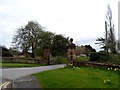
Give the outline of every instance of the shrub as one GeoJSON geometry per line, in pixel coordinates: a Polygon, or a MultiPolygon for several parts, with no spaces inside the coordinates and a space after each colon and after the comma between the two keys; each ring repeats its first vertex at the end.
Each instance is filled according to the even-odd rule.
{"type": "Polygon", "coordinates": [[[117,64],[120,64],[120,55],[118,54],[110,54],[110,58],[109,62],[117,64]]]}
{"type": "Polygon", "coordinates": [[[78,56],[76,57],[76,61],[89,61],[89,58],[88,57],[78,56]]]}
{"type": "Polygon", "coordinates": [[[100,59],[100,55],[99,57],[98,53],[91,53],[89,57],[90,61],[99,61],[100,59]]]}
{"type": "Polygon", "coordinates": [[[4,52],[3,54],[2,52],[2,57],[12,57],[13,55],[12,54],[8,52],[4,52]]]}
{"type": "Polygon", "coordinates": [[[97,61],[106,62],[110,64],[110,63],[113,64],[113,63],[116,64],[120,64],[120,54],[114,54],[102,52],[98,52],[94,53],[91,53],[89,58],[91,62],[92,61],[97,61]]]}
{"type": "Polygon", "coordinates": [[[107,61],[110,59],[110,55],[108,53],[102,52],[95,52],[91,53],[89,57],[90,61],[104,61],[102,62],[107,61]]]}
{"type": "Polygon", "coordinates": [[[2,50],[2,57],[12,57],[13,55],[11,53],[6,47],[0,46],[0,47],[2,50]]]}
{"type": "Polygon", "coordinates": [[[55,56],[57,57],[51,57],[50,60],[50,64],[63,64],[67,63],[67,58],[65,57],[59,56],[55,56]]]}

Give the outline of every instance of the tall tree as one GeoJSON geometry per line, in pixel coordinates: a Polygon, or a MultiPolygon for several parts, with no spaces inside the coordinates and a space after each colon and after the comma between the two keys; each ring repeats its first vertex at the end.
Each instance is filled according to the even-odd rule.
{"type": "Polygon", "coordinates": [[[108,46],[108,47],[112,53],[116,53],[116,44],[115,33],[114,24],[112,20],[112,11],[109,5],[108,6],[108,10],[106,16],[106,22],[105,20],[106,24],[106,28],[105,26],[106,31],[106,35],[105,42],[106,40],[105,44],[106,42],[106,46],[108,46]]]}
{"type": "Polygon", "coordinates": [[[106,44],[105,39],[102,37],[100,37],[96,39],[97,43],[94,44],[98,44],[103,47],[100,48],[103,49],[104,49],[106,53],[107,51],[108,53],[108,49],[106,48],[108,48],[106,44]]]}
{"type": "Polygon", "coordinates": [[[113,53],[116,53],[116,43],[115,34],[114,23],[112,21],[112,11],[109,5],[108,6],[108,10],[106,15],[105,26],[105,37],[103,38],[101,37],[95,40],[100,42],[95,44],[99,44],[103,46],[100,48],[104,48],[105,52],[108,52],[109,51],[113,53]]]}
{"type": "Polygon", "coordinates": [[[19,28],[16,33],[16,34],[13,39],[13,43],[15,44],[17,48],[19,48],[24,52],[27,54],[29,49],[30,50],[32,51],[32,56],[34,59],[35,55],[35,50],[37,46],[39,39],[38,41],[39,38],[38,37],[43,30],[43,27],[38,23],[34,21],[29,21],[28,24],[23,27],[19,28]]]}
{"type": "Polygon", "coordinates": [[[27,32],[25,28],[24,27],[20,27],[22,28],[17,29],[16,34],[14,36],[12,44],[13,43],[14,44],[14,48],[16,49],[20,48],[18,49],[21,50],[27,55],[27,53],[30,47],[30,44],[27,42],[31,41],[29,40],[27,32]]]}
{"type": "Polygon", "coordinates": [[[44,48],[42,47],[46,44],[49,44],[51,47],[52,41],[53,43],[54,33],[47,31],[43,31],[41,35],[39,35],[40,40],[39,41],[39,45],[38,46],[42,48],[44,48]]]}
{"type": "Polygon", "coordinates": [[[69,42],[69,39],[68,41],[69,38],[67,38],[62,35],[55,35],[53,39],[52,48],[52,55],[55,56],[62,56],[66,55],[67,50],[67,46],[69,42]]]}
{"type": "Polygon", "coordinates": [[[118,40],[117,43],[117,52],[120,53],[120,40],[118,40]]]}
{"type": "Polygon", "coordinates": [[[53,42],[54,34],[54,33],[48,31],[44,31],[39,35],[38,39],[39,37],[39,39],[36,52],[37,52],[37,55],[42,55],[43,53],[43,49],[46,44],[48,44],[51,49],[51,47],[53,42]]]}

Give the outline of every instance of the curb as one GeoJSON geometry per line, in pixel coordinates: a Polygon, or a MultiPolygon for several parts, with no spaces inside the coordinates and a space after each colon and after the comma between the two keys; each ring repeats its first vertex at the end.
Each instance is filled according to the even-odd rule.
{"type": "Polygon", "coordinates": [[[4,83],[0,85],[0,90],[5,90],[13,88],[12,87],[12,83],[9,81],[8,81],[4,82],[4,83]]]}

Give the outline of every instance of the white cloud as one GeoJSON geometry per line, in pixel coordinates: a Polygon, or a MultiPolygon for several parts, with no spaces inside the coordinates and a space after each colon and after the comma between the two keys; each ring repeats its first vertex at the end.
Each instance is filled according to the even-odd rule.
{"type": "Polygon", "coordinates": [[[41,25],[46,27],[48,31],[57,32],[55,33],[61,34],[74,38],[75,42],[81,40],[89,40],[91,41],[87,43],[93,44],[91,45],[95,46],[93,43],[95,39],[95,38],[103,36],[104,32],[104,22],[107,9],[107,3],[110,4],[111,7],[113,12],[113,19],[115,23],[116,34],[117,32],[118,34],[117,29],[117,7],[117,0],[116,1],[112,0],[69,0],[1,0],[0,3],[0,21],[1,19],[0,26],[1,31],[0,33],[0,43],[11,46],[10,45],[11,40],[12,42],[12,37],[14,34],[15,30],[21,26],[26,24],[27,22],[31,20],[35,20],[39,22],[41,25]],[[7,36],[4,36],[3,33],[6,33],[7,36]],[[7,42],[2,41],[4,38],[6,41],[7,42]]]}

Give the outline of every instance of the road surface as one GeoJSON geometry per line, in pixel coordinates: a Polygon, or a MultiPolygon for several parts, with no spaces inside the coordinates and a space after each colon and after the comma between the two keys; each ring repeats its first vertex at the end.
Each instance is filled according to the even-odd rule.
{"type": "MultiPolygon", "coordinates": [[[[56,69],[65,67],[65,64],[62,64],[58,65],[44,66],[37,67],[33,67],[21,68],[10,68],[4,69],[6,68],[2,69],[1,67],[0,72],[0,89],[1,87],[4,83],[10,81],[8,82],[12,82],[8,85],[6,86],[10,86],[11,83],[12,85],[11,89],[12,88],[33,88],[33,89],[34,90],[34,88],[40,88],[41,88],[41,87],[38,81],[35,77],[31,76],[31,74],[33,74],[44,71],[56,69]]],[[[2,90],[1,88],[0,90],[2,90]]]]}
{"type": "Polygon", "coordinates": [[[34,67],[20,68],[11,68],[5,69],[0,69],[0,72],[2,70],[2,74],[0,74],[0,77],[11,80],[15,80],[20,78],[23,77],[36,73],[44,71],[49,70],[60,68],[62,68],[66,65],[64,64],[59,64],[61,65],[56,65],[46,66],[34,67]]]}

